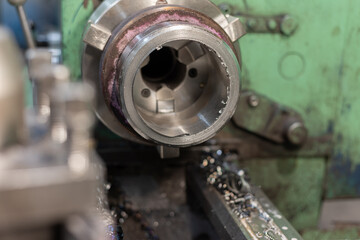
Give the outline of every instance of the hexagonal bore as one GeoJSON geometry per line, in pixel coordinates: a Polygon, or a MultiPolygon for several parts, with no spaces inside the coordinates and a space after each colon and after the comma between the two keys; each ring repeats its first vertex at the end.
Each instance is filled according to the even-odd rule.
{"type": "Polygon", "coordinates": [[[148,62],[141,70],[142,76],[144,80],[150,83],[161,84],[166,84],[168,88],[175,89],[179,85],[184,78],[186,71],[186,66],[177,60],[178,52],[174,49],[170,47],[162,47],[161,49],[153,51],[149,56],[148,62]]]}
{"type": "Polygon", "coordinates": [[[182,40],[168,43],[161,47],[154,50],[143,62],[135,78],[133,92],[134,101],[137,111],[144,122],[148,127],[161,134],[168,137],[173,137],[196,134],[205,130],[213,125],[222,113],[228,101],[228,91],[230,86],[230,82],[225,65],[216,53],[203,44],[193,41],[182,40]]]}

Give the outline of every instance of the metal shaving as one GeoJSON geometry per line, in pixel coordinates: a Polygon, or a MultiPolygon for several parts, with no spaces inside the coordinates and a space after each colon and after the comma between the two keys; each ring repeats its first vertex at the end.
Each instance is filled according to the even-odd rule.
{"type": "Polygon", "coordinates": [[[252,192],[249,182],[249,178],[244,169],[239,169],[237,165],[233,161],[229,161],[229,159],[234,159],[233,153],[225,153],[221,150],[216,150],[218,151],[206,152],[203,156],[200,165],[200,167],[204,172],[207,183],[213,186],[221,194],[227,205],[238,218],[241,223],[245,228],[253,239],[280,240],[285,240],[287,239],[271,217],[264,209],[258,200],[252,192]]]}

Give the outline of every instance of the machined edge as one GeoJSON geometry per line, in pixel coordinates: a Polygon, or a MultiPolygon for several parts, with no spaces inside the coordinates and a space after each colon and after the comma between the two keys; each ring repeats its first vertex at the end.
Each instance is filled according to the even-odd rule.
{"type": "MultiPolygon", "coordinates": [[[[113,31],[117,25],[136,12],[139,12],[146,8],[153,7],[157,5],[157,0],[108,0],[101,3],[98,8],[94,11],[89,20],[93,23],[97,24],[99,23],[104,26],[113,31]],[[119,14],[113,16],[112,12],[118,12],[119,14]],[[112,22],[106,22],[111,16],[112,22]]],[[[227,18],[222,12],[214,3],[209,0],[198,0],[194,1],[190,0],[167,0],[168,5],[174,5],[185,6],[190,9],[200,12],[205,15],[210,17],[218,24],[223,28],[226,28],[229,23],[227,18]]]]}
{"type": "Polygon", "coordinates": [[[119,87],[123,112],[129,123],[135,131],[143,137],[149,139],[158,143],[163,144],[180,147],[186,147],[195,144],[201,143],[211,138],[225,125],[226,121],[230,119],[235,112],[240,86],[240,67],[236,60],[236,56],[232,49],[222,40],[200,28],[185,24],[166,27],[165,34],[156,37],[157,30],[153,31],[144,38],[152,40],[143,42],[133,45],[130,52],[121,59],[132,59],[132,61],[125,61],[121,73],[128,73],[123,77],[119,87]],[[133,80],[140,65],[149,54],[158,46],[164,45],[168,42],[180,40],[184,40],[184,38],[178,35],[179,32],[183,33],[187,31],[186,40],[196,41],[203,44],[213,50],[226,65],[229,75],[230,88],[229,90],[228,101],[223,109],[223,113],[218,118],[210,127],[196,134],[190,136],[172,137],[167,137],[154,131],[147,126],[142,119],[134,106],[132,92],[126,89],[132,89],[133,80]]]}
{"type": "Polygon", "coordinates": [[[121,107],[118,103],[118,92],[116,92],[118,88],[117,80],[119,76],[120,71],[118,62],[124,50],[131,40],[154,25],[166,22],[171,22],[178,21],[191,24],[202,28],[226,42],[236,55],[238,61],[240,57],[234,45],[224,29],[211,19],[203,14],[190,9],[178,6],[161,5],[140,13],[132,18],[128,23],[122,24],[122,28],[118,30],[118,33],[114,33],[103,54],[101,60],[102,67],[100,75],[102,92],[109,109],[113,110],[120,121],[124,122],[123,115],[121,107]]]}
{"type": "MultiPolygon", "coordinates": [[[[134,1],[126,0],[112,0],[104,2],[95,10],[90,19],[89,23],[99,24],[110,31],[113,31],[119,24],[123,24],[124,20],[136,11],[142,12],[146,7],[153,7],[156,5],[156,1],[139,1],[138,3],[134,3],[134,1]],[[125,7],[127,2],[135,7],[129,9],[125,7]],[[121,13],[116,15],[112,14],[117,11],[121,13]],[[109,20],[109,15],[112,15],[112,21],[109,20]],[[108,25],[111,21],[113,25],[108,25]]],[[[151,144],[149,142],[139,136],[131,129],[121,125],[118,121],[118,117],[110,110],[103,97],[102,94],[98,94],[97,98],[97,107],[95,110],[97,116],[107,127],[121,137],[126,138],[132,141],[144,144],[151,144]]],[[[208,0],[194,1],[180,0],[182,1],[169,0],[169,4],[185,5],[187,8],[198,11],[203,14],[208,16],[226,33],[225,29],[229,24],[228,20],[218,7],[208,0]]],[[[97,80],[97,78],[101,63],[99,58],[94,57],[88,53],[94,51],[91,46],[84,44],[83,64],[82,65],[83,79],[95,86],[101,86],[97,80]],[[91,69],[86,71],[85,70],[88,62],[91,62],[91,69]]],[[[240,64],[240,52],[238,48],[233,46],[234,53],[240,64]]],[[[167,4],[162,7],[169,7],[167,4]]],[[[86,33],[89,28],[84,31],[86,33]]],[[[227,37],[232,37],[226,34],[227,37]]]]}

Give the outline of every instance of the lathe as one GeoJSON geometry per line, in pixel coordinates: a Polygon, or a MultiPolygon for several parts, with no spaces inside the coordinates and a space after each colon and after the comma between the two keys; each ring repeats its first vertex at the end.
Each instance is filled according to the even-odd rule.
{"type": "MultiPolygon", "coordinates": [[[[354,142],[359,142],[357,117],[358,99],[354,93],[358,85],[350,90],[353,70],[346,52],[341,54],[339,66],[334,63],[336,56],[321,48],[326,44],[307,37],[307,30],[320,37],[320,30],[333,28],[330,39],[345,35],[350,41],[355,31],[343,32],[343,25],[307,28],[310,20],[326,22],[326,18],[315,16],[316,10],[328,18],[337,5],[350,7],[359,3],[329,3],[295,2],[291,5],[282,1],[266,1],[152,0],[60,0],[45,1],[7,0],[0,4],[0,81],[0,240],[20,239],[125,240],[160,239],[164,240],[271,239],[289,240],[312,239],[357,239],[360,205],[357,199],[360,187],[357,175],[357,166],[352,159],[359,154],[354,142]],[[348,123],[353,123],[353,132],[342,129],[348,123]]],[[[348,13],[348,18],[356,15],[352,10],[340,10],[339,15],[348,13]]]]}

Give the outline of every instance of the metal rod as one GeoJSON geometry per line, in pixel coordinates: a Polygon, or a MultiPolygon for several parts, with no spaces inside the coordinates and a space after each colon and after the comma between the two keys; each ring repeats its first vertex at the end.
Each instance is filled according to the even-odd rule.
{"type": "Polygon", "coordinates": [[[22,5],[17,5],[16,7],[20,20],[27,43],[29,48],[35,48],[35,43],[33,38],[31,32],[27,19],[24,9],[22,5]]]}

